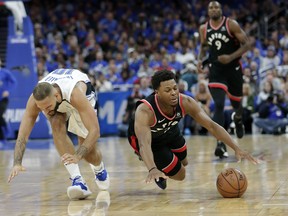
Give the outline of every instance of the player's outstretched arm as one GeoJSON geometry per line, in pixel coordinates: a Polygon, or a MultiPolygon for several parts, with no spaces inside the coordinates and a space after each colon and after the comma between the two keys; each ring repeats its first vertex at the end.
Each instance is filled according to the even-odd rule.
{"type": "Polygon", "coordinates": [[[154,115],[152,111],[144,104],[140,104],[136,110],[135,115],[135,133],[137,137],[139,144],[141,158],[142,158],[148,170],[148,174],[146,178],[146,183],[149,183],[155,180],[158,181],[159,177],[166,178],[167,178],[164,173],[157,169],[156,165],[155,164],[152,150],[151,145],[152,140],[151,133],[150,124],[151,126],[154,122],[154,115]]]}
{"type": "Polygon", "coordinates": [[[8,183],[16,176],[18,175],[20,171],[25,171],[25,169],[22,165],[22,161],[24,153],[26,148],[26,144],[32,130],[36,121],[38,115],[40,111],[37,107],[32,95],[31,95],[28,100],[24,114],[21,122],[20,125],[18,136],[16,142],[14,152],[14,158],[13,167],[11,172],[8,178],[8,183]]]}
{"type": "Polygon", "coordinates": [[[238,145],[235,140],[232,139],[232,138],[225,129],[211,119],[205,112],[197,103],[195,100],[189,97],[185,96],[183,96],[183,105],[186,112],[188,114],[209,131],[217,140],[221,140],[222,141],[235,151],[235,155],[239,163],[239,161],[243,158],[247,159],[256,165],[259,161],[256,159],[247,152],[242,150],[238,145]]]}

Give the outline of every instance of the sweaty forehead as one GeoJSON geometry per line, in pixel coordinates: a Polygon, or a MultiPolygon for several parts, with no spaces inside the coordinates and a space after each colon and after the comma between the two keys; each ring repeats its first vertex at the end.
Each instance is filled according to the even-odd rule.
{"type": "Polygon", "coordinates": [[[173,79],[165,81],[164,81],[160,83],[160,88],[164,88],[162,89],[167,88],[173,88],[176,84],[175,80],[173,79]]]}

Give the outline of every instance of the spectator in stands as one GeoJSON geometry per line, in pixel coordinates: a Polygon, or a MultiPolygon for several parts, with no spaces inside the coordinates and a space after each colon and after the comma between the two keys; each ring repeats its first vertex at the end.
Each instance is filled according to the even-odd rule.
{"type": "Polygon", "coordinates": [[[281,61],[279,55],[278,57],[277,52],[275,46],[271,45],[267,48],[267,53],[265,57],[264,57],[262,62],[261,67],[262,68],[269,66],[273,67],[272,68],[277,66],[279,65],[281,61]]]}
{"type": "Polygon", "coordinates": [[[282,48],[287,50],[288,48],[288,30],[285,30],[285,34],[284,35],[279,41],[279,43],[281,47],[282,48]]]}
{"type": "Polygon", "coordinates": [[[273,94],[274,88],[273,90],[273,86],[271,82],[265,81],[263,85],[263,87],[259,93],[258,94],[256,100],[256,110],[258,110],[258,108],[262,102],[266,101],[269,96],[273,94]]]}
{"type": "Polygon", "coordinates": [[[149,65],[149,59],[147,58],[145,58],[140,66],[138,73],[138,75],[139,77],[144,76],[146,76],[151,77],[154,73],[153,67],[152,69],[149,65]]]}
{"type": "Polygon", "coordinates": [[[176,57],[176,53],[174,52],[169,56],[171,56],[171,60],[169,61],[169,65],[173,68],[174,68],[176,72],[181,72],[183,69],[183,64],[178,61],[177,61],[176,57]]]}
{"type": "MultiPolygon", "coordinates": [[[[185,117],[180,120],[178,124],[180,129],[180,132],[185,135],[194,134],[195,128],[195,122],[191,116],[187,115],[185,117]]],[[[188,85],[186,81],[180,79],[178,82],[178,86],[179,92],[192,98],[194,98],[194,96],[188,89],[188,85]]]]}
{"type": "Polygon", "coordinates": [[[119,72],[116,66],[115,62],[112,58],[109,62],[107,69],[108,70],[104,70],[105,76],[107,79],[108,80],[114,85],[114,83],[116,83],[120,75],[120,70],[119,72]]]}
{"type": "Polygon", "coordinates": [[[252,91],[256,93],[260,92],[259,91],[260,79],[259,70],[259,66],[256,61],[251,61],[250,66],[251,74],[253,81],[254,84],[255,82],[255,86],[253,86],[252,91]]]}
{"type": "Polygon", "coordinates": [[[161,62],[160,66],[154,68],[154,71],[165,70],[165,69],[167,70],[174,71],[172,72],[176,73],[176,69],[171,66],[170,66],[169,62],[169,58],[167,57],[163,57],[161,61],[161,62]]]}
{"type": "Polygon", "coordinates": [[[259,106],[259,116],[254,119],[254,121],[255,125],[261,129],[263,134],[272,134],[276,135],[285,133],[288,122],[287,116],[288,112],[288,108],[287,104],[284,100],[284,94],[285,93],[277,91],[279,92],[275,92],[268,97],[266,101],[259,106]]]}
{"type": "Polygon", "coordinates": [[[251,87],[249,83],[244,83],[243,86],[243,95],[242,99],[243,113],[243,122],[245,130],[245,134],[251,134],[252,132],[252,125],[253,119],[252,115],[254,112],[254,96],[251,91],[251,87]]]}
{"type": "Polygon", "coordinates": [[[264,73],[266,73],[264,79],[261,80],[260,84],[260,88],[262,88],[264,83],[266,82],[270,82],[272,84],[273,88],[273,90],[281,90],[281,80],[277,73],[276,67],[272,69],[268,70],[264,73]]]}
{"type": "Polygon", "coordinates": [[[91,63],[90,66],[90,71],[94,71],[89,73],[94,73],[95,76],[98,71],[103,71],[108,67],[108,63],[105,59],[104,61],[103,53],[101,52],[97,52],[96,55],[96,60],[91,63]]]}
{"type": "Polygon", "coordinates": [[[113,87],[112,83],[108,80],[107,79],[103,73],[102,72],[98,72],[96,82],[96,89],[98,92],[102,92],[113,91],[113,87]]]}
{"type": "Polygon", "coordinates": [[[122,68],[122,69],[117,80],[113,83],[114,90],[116,89],[122,91],[126,91],[130,89],[131,89],[133,83],[136,79],[136,77],[132,76],[131,77],[131,72],[129,68],[122,68]]]}
{"type": "MultiPolygon", "coordinates": [[[[181,73],[180,78],[181,79],[186,81],[188,85],[188,89],[190,90],[192,86],[198,82],[198,76],[196,70],[197,72],[197,70],[196,66],[192,63],[190,63],[186,65],[184,69],[179,73],[181,73]]],[[[193,94],[195,93],[194,91],[193,94]]]]}
{"type": "Polygon", "coordinates": [[[2,61],[0,58],[0,140],[5,140],[8,132],[9,132],[7,123],[6,122],[4,116],[4,114],[7,109],[9,102],[9,97],[12,89],[16,87],[17,82],[15,77],[14,76],[8,69],[4,68],[2,68],[2,61]]]}
{"type": "MultiPolygon", "coordinates": [[[[211,116],[211,112],[210,107],[212,99],[212,97],[209,91],[208,86],[208,82],[205,80],[200,80],[198,86],[197,91],[196,89],[195,99],[208,116],[212,117],[211,116]]],[[[207,129],[203,127],[199,124],[197,124],[196,127],[197,130],[200,135],[206,135],[207,133],[207,129]]]]}
{"type": "Polygon", "coordinates": [[[263,56],[261,54],[259,49],[258,48],[254,48],[253,51],[251,62],[250,65],[252,62],[252,61],[256,62],[258,67],[257,66],[258,71],[259,69],[262,64],[263,60],[263,56]]]}
{"type": "Polygon", "coordinates": [[[142,59],[141,57],[135,48],[130,48],[127,50],[128,54],[128,59],[127,59],[129,66],[132,71],[133,74],[136,74],[138,71],[141,65],[143,60],[142,59]]]}
{"type": "Polygon", "coordinates": [[[159,52],[155,52],[149,57],[151,58],[149,64],[150,67],[154,70],[161,65],[161,59],[162,57],[160,53],[159,52]]]}
{"type": "Polygon", "coordinates": [[[143,94],[145,98],[146,97],[150,95],[152,92],[153,94],[153,89],[149,86],[151,86],[150,79],[149,77],[145,76],[144,76],[140,78],[140,87],[139,91],[142,96],[143,94]]]}
{"type": "Polygon", "coordinates": [[[132,93],[131,94],[127,99],[127,105],[122,119],[122,123],[118,125],[119,136],[123,137],[127,137],[128,124],[130,119],[131,119],[135,111],[136,103],[139,100],[145,98],[145,96],[141,94],[140,89],[140,85],[139,80],[136,80],[133,85],[132,93]]]}
{"type": "Polygon", "coordinates": [[[199,103],[202,108],[206,113],[206,114],[210,116],[211,114],[210,106],[211,104],[212,98],[208,88],[208,84],[206,80],[202,80],[200,81],[199,82],[198,87],[196,91],[195,98],[196,101],[199,102],[199,103]]]}

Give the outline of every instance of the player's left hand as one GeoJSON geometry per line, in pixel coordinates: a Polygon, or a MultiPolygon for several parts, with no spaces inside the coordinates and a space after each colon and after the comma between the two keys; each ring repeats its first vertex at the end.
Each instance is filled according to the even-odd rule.
{"type": "Polygon", "coordinates": [[[218,61],[223,64],[227,64],[231,62],[232,60],[230,56],[231,55],[221,55],[219,56],[218,57],[218,61]]]}
{"type": "Polygon", "coordinates": [[[146,178],[145,182],[148,183],[154,182],[154,180],[159,181],[160,176],[161,177],[165,179],[169,178],[162,172],[156,168],[152,170],[148,173],[148,174],[146,178]]]}
{"type": "Polygon", "coordinates": [[[77,164],[80,160],[80,158],[75,155],[72,155],[68,153],[65,153],[61,158],[61,159],[65,166],[66,165],[73,163],[77,164]]]}
{"type": "Polygon", "coordinates": [[[237,159],[237,162],[241,162],[241,159],[244,158],[248,160],[254,164],[259,164],[259,161],[255,158],[249,153],[245,151],[241,150],[237,150],[239,151],[235,151],[235,155],[237,159]]]}

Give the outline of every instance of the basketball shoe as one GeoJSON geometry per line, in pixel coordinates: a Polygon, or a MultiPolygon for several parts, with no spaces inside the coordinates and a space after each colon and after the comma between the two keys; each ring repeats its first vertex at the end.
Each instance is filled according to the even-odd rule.
{"type": "Polygon", "coordinates": [[[69,178],[72,180],[72,186],[68,187],[67,192],[68,197],[72,200],[79,199],[84,199],[91,195],[91,192],[88,187],[86,183],[82,177],[81,176],[77,176],[73,179],[69,178]]]}
{"type": "Polygon", "coordinates": [[[161,177],[160,176],[158,181],[157,182],[155,178],[155,182],[158,186],[159,187],[163,190],[165,190],[167,186],[167,179],[165,179],[161,177]]]}
{"type": "Polygon", "coordinates": [[[217,156],[221,159],[226,158],[228,157],[228,153],[226,147],[226,146],[223,142],[219,141],[217,141],[217,145],[214,153],[215,155],[216,156],[217,156]]]}
{"type": "Polygon", "coordinates": [[[110,180],[109,175],[106,169],[105,168],[103,162],[102,164],[102,169],[99,171],[94,171],[95,173],[95,181],[97,185],[99,188],[99,189],[103,190],[107,190],[109,188],[110,184],[110,180]]]}
{"type": "Polygon", "coordinates": [[[244,135],[245,129],[244,131],[244,126],[242,122],[242,118],[236,118],[235,112],[233,112],[231,116],[231,117],[235,124],[235,131],[238,138],[242,138],[244,135]]]}

